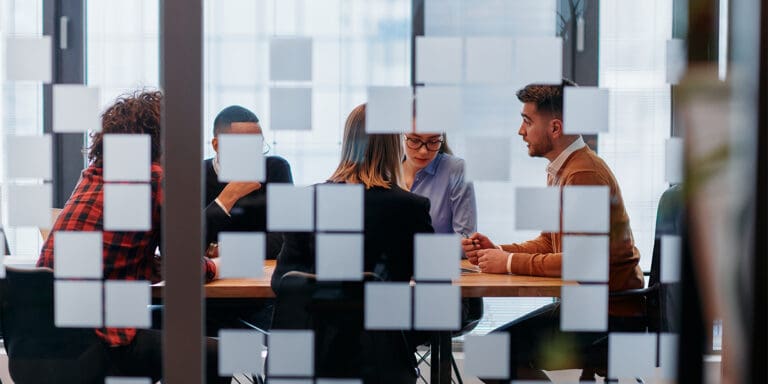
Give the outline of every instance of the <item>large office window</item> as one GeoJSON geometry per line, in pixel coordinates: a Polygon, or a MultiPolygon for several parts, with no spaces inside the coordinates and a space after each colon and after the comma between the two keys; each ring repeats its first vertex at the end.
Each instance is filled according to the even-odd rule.
{"type": "Polygon", "coordinates": [[[664,154],[665,140],[671,136],[671,96],[670,85],[666,83],[666,41],[672,38],[672,0],[633,1],[619,0],[600,1],[600,43],[599,76],[600,86],[610,90],[609,119],[610,132],[600,135],[598,152],[610,165],[620,184],[636,242],[641,254],[641,266],[643,270],[650,270],[657,206],[659,198],[668,185],[665,181],[664,169],[665,159],[664,154]]]}
{"type": "MultiPolygon", "coordinates": [[[[0,153],[6,154],[6,135],[40,135],[43,131],[43,84],[32,82],[16,83],[4,82],[0,91],[0,115],[2,115],[2,130],[0,136],[0,153]]],[[[42,35],[42,0],[0,0],[0,34],[5,37],[37,37],[42,35]]],[[[8,183],[3,183],[2,193],[0,197],[0,207],[1,217],[11,254],[26,257],[36,257],[39,251],[40,243],[40,235],[38,230],[34,228],[14,228],[8,227],[8,183]]],[[[6,181],[6,160],[4,154],[0,159],[0,180],[6,181]]],[[[5,38],[0,40],[0,55],[5,55],[5,38]]],[[[0,73],[4,73],[5,57],[0,57],[0,73]]]]}

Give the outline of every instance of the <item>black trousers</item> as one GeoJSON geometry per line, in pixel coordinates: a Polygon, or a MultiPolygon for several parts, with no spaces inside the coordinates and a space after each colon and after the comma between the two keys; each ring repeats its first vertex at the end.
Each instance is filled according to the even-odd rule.
{"type": "MultiPolygon", "coordinates": [[[[582,380],[594,380],[594,372],[606,377],[608,348],[608,332],[565,332],[560,330],[560,303],[556,302],[542,307],[498,328],[492,332],[506,332],[510,334],[510,379],[519,379],[548,380],[541,370],[579,369],[583,368],[582,380]]],[[[644,332],[645,325],[642,318],[633,318],[609,317],[609,331],[628,332],[644,332]]],[[[503,381],[483,380],[487,383],[500,383],[503,381]]]]}
{"type": "MultiPolygon", "coordinates": [[[[132,343],[126,346],[114,347],[105,346],[105,371],[108,376],[134,376],[149,377],[155,382],[162,379],[162,332],[157,330],[138,330],[132,343]]],[[[218,377],[218,343],[216,339],[206,337],[206,383],[230,383],[232,377],[218,377]]]]}

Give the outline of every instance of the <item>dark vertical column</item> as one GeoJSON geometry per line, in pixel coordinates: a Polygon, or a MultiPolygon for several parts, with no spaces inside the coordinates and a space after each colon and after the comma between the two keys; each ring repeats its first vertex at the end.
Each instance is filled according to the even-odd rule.
{"type": "MultiPolygon", "coordinates": [[[[696,259],[692,253],[693,249],[690,243],[692,236],[686,223],[682,236],[683,244],[681,262],[680,294],[682,299],[681,308],[681,324],[678,354],[678,383],[703,383],[703,356],[706,347],[705,342],[711,339],[712,328],[713,324],[705,324],[701,291],[699,287],[699,280],[703,277],[697,276],[696,259]]],[[[716,16],[717,0],[688,0],[688,23],[687,46],[688,68],[717,67],[717,46],[718,36],[716,27],[717,23],[716,16]]],[[[686,97],[678,92],[672,95],[677,99],[672,104],[678,106],[683,105],[683,101],[686,97]]],[[[693,216],[690,209],[686,214],[685,222],[688,223],[693,216]]],[[[695,81],[704,82],[703,77],[695,81]]]]}
{"type": "Polygon", "coordinates": [[[416,36],[425,36],[425,0],[412,0],[411,4],[412,6],[412,22],[411,45],[411,86],[415,88],[416,84],[416,36]]]}
{"type": "Polygon", "coordinates": [[[160,81],[165,94],[163,129],[164,161],[165,174],[163,220],[165,296],[164,323],[164,382],[172,384],[201,384],[204,365],[202,320],[203,306],[203,274],[200,261],[203,244],[201,233],[202,223],[202,109],[203,102],[202,87],[203,75],[202,68],[203,42],[202,37],[203,7],[202,0],[162,0],[160,14],[161,46],[160,81]]]}
{"type": "Polygon", "coordinates": [[[759,25],[756,31],[760,33],[758,95],[757,113],[758,133],[757,183],[756,199],[755,230],[752,259],[754,264],[753,273],[753,290],[754,296],[750,304],[753,310],[751,322],[752,333],[750,339],[751,345],[749,349],[749,376],[745,382],[768,382],[768,325],[768,260],[766,260],[765,241],[768,230],[768,167],[768,4],[762,2],[759,25]]]}
{"type": "MultiPolygon", "coordinates": [[[[86,46],[85,33],[86,29],[84,0],[43,0],[43,34],[52,37],[53,63],[53,83],[62,84],[85,84],[85,68],[86,46]],[[61,45],[62,18],[67,17],[66,30],[66,47],[61,45]]],[[[53,147],[53,205],[60,208],[66,202],[78,180],[85,163],[82,151],[84,144],[84,135],[75,133],[54,134],[52,139],[53,147]]],[[[52,85],[43,85],[44,133],[52,133],[52,85]]]]}

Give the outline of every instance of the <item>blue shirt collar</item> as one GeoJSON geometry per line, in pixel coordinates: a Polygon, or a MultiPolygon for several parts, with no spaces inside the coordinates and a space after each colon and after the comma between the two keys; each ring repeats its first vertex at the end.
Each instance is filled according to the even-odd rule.
{"type": "Polygon", "coordinates": [[[436,172],[440,162],[442,160],[443,154],[444,153],[438,153],[433,161],[428,164],[429,165],[418,172],[424,172],[430,175],[435,175],[436,172]]]}

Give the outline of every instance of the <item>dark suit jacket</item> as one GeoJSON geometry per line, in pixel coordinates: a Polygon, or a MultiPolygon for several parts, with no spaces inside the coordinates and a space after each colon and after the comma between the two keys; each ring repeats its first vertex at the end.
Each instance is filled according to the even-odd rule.
{"type": "MultiPolygon", "coordinates": [[[[429,211],[430,203],[428,199],[403,190],[397,187],[389,189],[376,187],[364,191],[364,267],[366,272],[374,272],[385,280],[400,281],[409,281],[413,273],[414,242],[413,238],[415,233],[433,233],[429,211]]],[[[294,270],[315,274],[315,233],[286,233],[284,246],[278,257],[276,268],[272,277],[273,291],[278,292],[280,279],[286,272],[294,270]]]]}
{"type": "MultiPolygon", "coordinates": [[[[288,325],[276,320],[272,324],[274,328],[299,328],[315,330],[315,369],[318,376],[339,377],[362,377],[364,383],[416,383],[414,353],[416,346],[425,340],[423,335],[408,331],[365,331],[363,323],[362,307],[364,284],[344,282],[340,284],[328,283],[317,284],[320,290],[297,293],[292,287],[286,286],[284,293],[287,297],[281,296],[279,286],[282,275],[293,270],[315,273],[315,233],[285,233],[285,244],[278,257],[272,280],[272,287],[278,295],[275,306],[275,314],[288,312],[292,315],[288,325]]],[[[374,272],[385,280],[400,281],[409,281],[413,273],[414,247],[414,233],[433,233],[429,211],[430,204],[428,199],[394,187],[392,189],[372,188],[364,191],[364,270],[374,272]]]]}
{"type": "MultiPolygon", "coordinates": [[[[267,171],[266,183],[259,190],[255,191],[239,200],[233,207],[229,217],[214,200],[224,188],[227,183],[220,183],[213,167],[213,159],[205,159],[205,188],[206,244],[217,241],[219,232],[230,231],[255,231],[266,232],[266,191],[269,183],[293,183],[292,175],[289,163],[280,156],[268,156],[265,158],[267,171]]],[[[274,259],[280,251],[283,242],[282,233],[268,233],[266,255],[267,259],[274,259]]]]}

